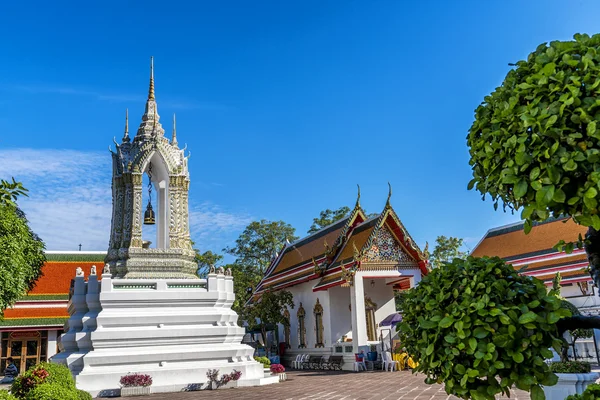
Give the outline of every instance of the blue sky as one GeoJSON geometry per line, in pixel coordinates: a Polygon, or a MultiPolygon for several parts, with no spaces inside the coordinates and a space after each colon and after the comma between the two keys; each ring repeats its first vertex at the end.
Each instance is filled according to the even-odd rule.
{"type": "Polygon", "coordinates": [[[177,113],[178,140],[191,150],[191,222],[193,237],[202,249],[219,250],[231,244],[246,224],[254,219],[285,220],[302,236],[322,209],[354,204],[357,182],[362,187],[362,205],[370,212],[378,212],[385,204],[388,180],[394,188],[393,206],[420,247],[442,234],[463,237],[471,248],[489,228],[519,220],[516,216],[493,211],[492,202],[482,202],[478,194],[465,189],[471,176],[465,137],[473,119],[473,109],[504,79],[509,63],[523,59],[540,43],[556,39],[567,40],[576,32],[600,32],[600,3],[592,0],[568,1],[302,1],[169,1],[104,1],[98,4],[75,2],[10,2],[3,4],[0,21],[0,177],[16,176],[31,190],[31,197],[21,202],[34,228],[46,242],[49,250],[75,250],[80,242],[85,250],[106,250],[110,220],[110,159],[107,147],[123,134],[125,108],[129,108],[131,131],[139,124],[147,91],[149,56],[155,56],[156,95],[163,126],[170,133],[172,113],[177,113]]]}

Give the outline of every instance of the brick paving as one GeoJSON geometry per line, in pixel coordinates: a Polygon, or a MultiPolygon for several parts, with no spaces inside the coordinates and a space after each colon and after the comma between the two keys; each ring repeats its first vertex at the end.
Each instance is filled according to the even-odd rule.
{"type": "MultiPolygon", "coordinates": [[[[456,397],[447,395],[441,385],[426,385],[423,381],[423,375],[415,375],[407,371],[395,372],[371,371],[356,373],[346,372],[298,371],[287,372],[288,381],[282,383],[258,387],[224,389],[213,391],[203,391],[157,394],[145,398],[155,400],[202,400],[206,399],[215,400],[313,400],[317,399],[350,400],[366,399],[381,400],[401,399],[406,400],[431,400],[456,399],[456,397]]],[[[529,394],[522,391],[513,391],[510,399],[519,400],[530,400],[529,394]]]]}

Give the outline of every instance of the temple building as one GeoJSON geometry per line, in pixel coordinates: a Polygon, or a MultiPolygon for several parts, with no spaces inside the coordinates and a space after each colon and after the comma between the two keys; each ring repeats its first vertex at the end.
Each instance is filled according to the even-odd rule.
{"type": "Polygon", "coordinates": [[[337,354],[345,356],[344,369],[352,369],[355,353],[371,344],[379,344],[382,339],[394,334],[391,329],[379,326],[383,320],[396,312],[394,294],[394,289],[406,289],[415,286],[427,272],[427,255],[422,252],[411,237],[390,204],[391,189],[383,212],[368,218],[360,205],[360,192],[354,208],[348,216],[306,237],[286,245],[274,259],[254,293],[253,302],[260,301],[260,295],[266,291],[288,290],[293,294],[294,307],[283,312],[289,319],[289,327],[280,326],[280,342],[285,342],[287,348],[284,361],[289,363],[298,354],[337,354]]]}
{"type": "Polygon", "coordinates": [[[63,327],[69,316],[67,309],[71,282],[77,268],[81,268],[88,275],[93,264],[101,266],[106,255],[106,251],[90,252],[77,251],[71,252],[46,251],[47,262],[42,267],[43,276],[38,279],[34,288],[24,296],[12,307],[4,310],[4,318],[0,320],[0,338],[1,342],[0,365],[0,371],[4,371],[7,357],[12,357],[19,371],[24,371],[29,367],[42,361],[46,361],[58,352],[60,336],[63,332],[63,327]]]}
{"type": "MultiPolygon", "coordinates": [[[[568,242],[574,242],[578,240],[579,235],[584,236],[588,228],[575,224],[571,219],[561,218],[559,219],[550,219],[542,223],[535,224],[529,234],[524,233],[522,222],[490,229],[472,251],[471,255],[479,257],[486,256],[497,256],[503,259],[524,275],[532,276],[541,280],[548,286],[552,286],[552,281],[558,271],[561,276],[561,295],[576,306],[584,315],[600,315],[600,298],[587,269],[589,264],[584,249],[575,249],[571,254],[555,251],[554,246],[561,240],[568,242]]],[[[596,354],[596,343],[600,337],[597,329],[594,338],[576,340],[578,360],[582,358],[595,363],[598,361],[596,354]]]]}

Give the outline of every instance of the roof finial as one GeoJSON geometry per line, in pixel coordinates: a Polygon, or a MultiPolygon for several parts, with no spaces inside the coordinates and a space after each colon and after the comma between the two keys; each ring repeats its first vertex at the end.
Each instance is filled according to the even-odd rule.
{"type": "Polygon", "coordinates": [[[125,142],[130,142],[128,126],[128,109],[126,109],[126,116],[125,127],[124,136],[122,141],[125,142]]]}
{"type": "Polygon", "coordinates": [[[392,194],[392,187],[390,183],[391,182],[388,182],[389,190],[388,197],[386,202],[386,206],[390,207],[390,201],[392,194]]]}
{"type": "Polygon", "coordinates": [[[151,55],[150,75],[150,80],[149,89],[148,100],[155,100],[154,83],[154,73],[153,62],[153,58],[151,55]]]}
{"type": "Polygon", "coordinates": [[[176,134],[176,116],[174,112],[173,117],[173,128],[171,144],[175,146],[178,144],[176,134]]]}
{"type": "Polygon", "coordinates": [[[360,206],[360,195],[361,197],[360,187],[358,183],[357,185],[358,191],[356,203],[355,208],[361,207],[360,206]]]}

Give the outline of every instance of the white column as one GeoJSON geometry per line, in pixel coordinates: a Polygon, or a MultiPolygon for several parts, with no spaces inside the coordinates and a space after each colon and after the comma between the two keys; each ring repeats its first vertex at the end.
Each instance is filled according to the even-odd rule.
{"type": "Polygon", "coordinates": [[[167,184],[164,179],[157,184],[157,203],[158,208],[157,213],[157,248],[161,248],[164,249],[169,248],[168,238],[169,234],[168,235],[169,230],[168,213],[169,211],[167,193],[167,184]]]}
{"type": "Polygon", "coordinates": [[[57,353],[57,332],[56,330],[55,330],[48,331],[47,349],[46,352],[47,356],[47,359],[49,359],[57,353]]]}
{"type": "Polygon", "coordinates": [[[359,271],[355,274],[353,286],[349,289],[351,290],[352,336],[353,351],[357,354],[359,346],[367,345],[367,340],[366,319],[364,297],[364,287],[362,275],[359,271]]]}

